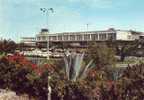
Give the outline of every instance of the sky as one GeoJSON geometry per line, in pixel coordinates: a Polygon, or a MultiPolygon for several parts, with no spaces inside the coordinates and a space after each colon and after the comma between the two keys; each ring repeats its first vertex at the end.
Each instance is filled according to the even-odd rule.
{"type": "Polygon", "coordinates": [[[34,36],[40,32],[41,28],[49,27],[50,33],[61,32],[82,31],[86,31],[87,29],[87,23],[88,25],[88,29],[89,31],[100,30],[105,30],[109,28],[112,28],[128,30],[131,29],[139,31],[144,31],[144,0],[0,0],[0,37],[1,37],[18,41],[20,40],[20,37],[30,37],[34,36]],[[55,12],[48,11],[48,15],[47,15],[41,11],[40,12],[40,8],[48,8],[46,9],[53,8],[55,12]]]}

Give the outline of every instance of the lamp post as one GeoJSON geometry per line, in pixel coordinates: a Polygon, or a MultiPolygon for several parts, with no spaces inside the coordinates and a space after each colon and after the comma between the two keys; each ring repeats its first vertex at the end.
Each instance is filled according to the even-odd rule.
{"type": "Polygon", "coordinates": [[[88,35],[89,37],[88,32],[89,24],[86,24],[87,28],[86,32],[87,30],[86,34],[87,32],[87,40],[86,38],[87,42],[86,45],[87,43],[87,51],[88,49],[88,35]]]}
{"type": "MultiPolygon", "coordinates": [[[[52,14],[54,12],[53,8],[40,8],[40,9],[46,16],[46,25],[49,25],[48,24],[48,20],[49,12],[50,10],[52,14]]],[[[48,74],[47,80],[48,78],[47,82],[48,80],[47,87],[48,85],[47,89],[48,88],[47,100],[51,100],[51,93],[52,91],[49,81],[51,78],[48,74]]],[[[48,54],[47,58],[49,61],[49,34],[47,34],[47,50],[48,54]]],[[[47,26],[47,27],[48,27],[49,26],[47,26]]]]}
{"type": "MultiPolygon", "coordinates": [[[[40,12],[41,10],[46,16],[46,25],[48,28],[48,20],[49,12],[53,13],[54,12],[53,8],[40,8],[40,12]]],[[[48,54],[47,58],[49,61],[49,34],[47,34],[47,50],[48,54]]]]}
{"type": "Polygon", "coordinates": [[[51,100],[51,95],[52,89],[49,82],[51,78],[52,77],[48,76],[48,92],[47,96],[48,94],[47,100],[51,100]]]}

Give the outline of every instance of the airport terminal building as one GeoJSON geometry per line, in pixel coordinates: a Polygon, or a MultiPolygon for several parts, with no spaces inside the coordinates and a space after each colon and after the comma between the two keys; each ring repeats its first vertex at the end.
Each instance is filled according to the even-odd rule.
{"type": "Polygon", "coordinates": [[[95,41],[98,42],[111,40],[120,41],[132,41],[140,39],[141,35],[142,37],[142,32],[140,32],[129,30],[116,30],[112,28],[111,28],[107,30],[97,31],[91,31],[75,32],[70,32],[54,33],[49,33],[48,29],[42,29],[37,35],[36,33],[36,37],[33,38],[22,38],[25,40],[21,40],[25,42],[28,41],[25,39],[29,39],[28,40],[30,44],[30,41],[34,42],[35,39],[35,43],[47,43],[49,41],[51,43],[78,43],[82,44],[83,43],[95,41]]]}
{"type": "Polygon", "coordinates": [[[100,31],[92,31],[76,32],[70,32],[56,33],[53,34],[47,32],[49,31],[46,29],[42,29],[40,33],[36,35],[36,41],[39,42],[43,42],[48,40],[53,42],[57,42],[72,41],[70,42],[79,41],[99,41],[114,40],[130,41],[132,41],[138,39],[139,39],[140,35],[141,37],[141,32],[139,32],[128,30],[116,30],[112,28],[111,29],[100,31]]]}

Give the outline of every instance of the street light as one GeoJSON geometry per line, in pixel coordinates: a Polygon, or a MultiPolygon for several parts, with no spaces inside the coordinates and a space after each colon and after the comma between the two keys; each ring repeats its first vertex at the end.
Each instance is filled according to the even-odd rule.
{"type": "Polygon", "coordinates": [[[48,75],[48,95],[47,100],[51,100],[51,95],[52,89],[49,82],[51,79],[50,75],[49,77],[48,75]]]}
{"type": "MultiPolygon", "coordinates": [[[[48,20],[49,12],[50,10],[52,14],[54,12],[53,8],[47,8],[49,9],[45,8],[40,8],[40,9],[44,14],[45,12],[46,18],[46,23],[48,26],[48,20]]],[[[47,77],[48,81],[48,85],[47,83],[48,87],[48,93],[47,100],[51,100],[51,91],[52,93],[51,87],[49,81],[51,78],[48,74],[48,79],[47,77]]],[[[47,48],[48,54],[47,58],[49,61],[49,34],[46,36],[48,36],[47,41],[47,48]]]]}
{"type": "MultiPolygon", "coordinates": [[[[48,20],[49,12],[53,13],[54,12],[53,8],[40,8],[40,12],[41,10],[44,14],[45,12],[46,18],[46,25],[48,25],[48,20]]],[[[48,36],[47,41],[47,50],[48,54],[47,58],[49,61],[49,34],[46,36],[48,36]]]]}
{"type": "Polygon", "coordinates": [[[89,24],[86,24],[87,28],[87,33],[86,31],[87,35],[87,40],[86,38],[87,44],[86,42],[87,46],[87,51],[88,49],[88,35],[89,37],[88,32],[89,24]]]}

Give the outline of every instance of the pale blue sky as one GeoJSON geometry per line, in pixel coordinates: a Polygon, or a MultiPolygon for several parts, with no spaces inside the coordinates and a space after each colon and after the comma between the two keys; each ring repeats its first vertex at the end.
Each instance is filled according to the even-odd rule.
{"type": "Polygon", "coordinates": [[[88,22],[89,26],[89,30],[103,30],[112,27],[119,29],[132,29],[140,31],[144,31],[144,0],[0,0],[0,37],[10,38],[18,41],[20,36],[35,36],[35,34],[39,32],[41,28],[46,26],[46,18],[42,12],[40,10],[41,7],[51,8],[51,7],[56,11],[53,13],[49,13],[49,18],[48,22],[49,24],[49,28],[52,33],[55,32],[76,31],[82,31],[86,30],[86,25],[88,22]]]}

